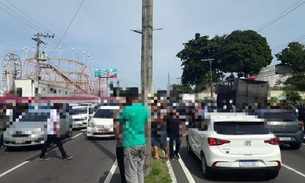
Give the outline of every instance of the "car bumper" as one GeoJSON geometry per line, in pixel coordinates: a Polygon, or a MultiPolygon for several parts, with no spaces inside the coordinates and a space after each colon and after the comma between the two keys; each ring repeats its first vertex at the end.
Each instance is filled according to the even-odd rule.
{"type": "Polygon", "coordinates": [[[31,146],[40,145],[44,144],[45,141],[43,137],[37,138],[8,138],[4,137],[3,140],[3,144],[4,146],[13,147],[31,146]]]}
{"type": "Polygon", "coordinates": [[[277,148],[271,152],[267,154],[242,155],[227,155],[220,152],[216,150],[210,152],[208,156],[206,157],[207,161],[207,165],[213,169],[217,170],[218,169],[222,169],[227,170],[232,169],[233,171],[238,170],[248,170],[246,171],[255,170],[275,170],[280,168],[281,166],[281,155],[280,148],[277,148]],[[241,166],[241,161],[256,161],[256,163],[252,164],[256,166],[241,166]]]}
{"type": "Polygon", "coordinates": [[[220,173],[232,173],[236,172],[243,173],[258,173],[256,172],[263,173],[267,173],[274,172],[280,170],[281,167],[279,166],[275,166],[271,167],[266,167],[250,168],[234,168],[218,167],[212,167],[211,166],[210,171],[220,173]]]}
{"type": "Polygon", "coordinates": [[[74,129],[86,128],[87,126],[87,121],[73,121],[72,126],[73,130],[74,129]]]}
{"type": "Polygon", "coordinates": [[[115,137],[115,134],[113,133],[92,133],[94,134],[87,133],[87,137],[92,138],[110,138],[115,137]]]}
{"type": "Polygon", "coordinates": [[[274,133],[279,139],[281,144],[291,144],[302,143],[304,139],[304,132],[302,131],[298,131],[298,132],[293,134],[279,133],[274,133]]]}

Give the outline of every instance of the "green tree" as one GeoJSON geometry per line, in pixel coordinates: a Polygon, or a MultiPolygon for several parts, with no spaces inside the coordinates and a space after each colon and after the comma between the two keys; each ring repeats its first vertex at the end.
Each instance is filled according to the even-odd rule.
{"type": "Polygon", "coordinates": [[[286,86],[284,89],[283,95],[285,98],[285,102],[289,103],[297,101],[300,101],[302,99],[298,91],[296,90],[295,89],[293,86],[286,86]]]}
{"type": "Polygon", "coordinates": [[[172,91],[175,93],[180,93],[178,94],[187,93],[193,93],[193,89],[189,86],[181,84],[173,84],[172,87],[172,91]]]}
{"type": "Polygon", "coordinates": [[[210,71],[210,67],[209,62],[202,62],[201,59],[212,58],[213,55],[214,62],[212,62],[213,76],[213,80],[217,79],[216,71],[219,68],[218,63],[218,57],[214,55],[216,55],[221,49],[224,42],[225,35],[223,36],[216,36],[210,40],[208,36],[201,36],[197,32],[194,39],[190,40],[186,43],[184,43],[184,48],[176,56],[181,59],[182,63],[181,65],[183,70],[182,77],[182,84],[191,86],[195,86],[198,88],[204,88],[204,86],[208,84],[203,80],[205,75],[207,75],[210,71]]]}
{"type": "Polygon", "coordinates": [[[181,82],[182,80],[182,84],[191,86],[200,83],[200,79],[202,74],[209,71],[209,67],[208,63],[203,66],[202,62],[201,64],[201,59],[205,58],[209,54],[208,49],[209,39],[208,41],[208,36],[202,36],[201,37],[199,33],[195,33],[195,38],[182,45],[184,45],[184,49],[179,52],[176,56],[181,59],[182,63],[181,65],[183,69],[182,77],[181,82]]]}
{"type": "Polygon", "coordinates": [[[244,72],[246,75],[252,72],[257,74],[261,68],[265,67],[271,63],[273,56],[272,58],[271,50],[267,42],[266,38],[263,37],[256,32],[252,30],[247,30],[243,31],[237,30],[225,37],[224,45],[223,43],[221,60],[220,64],[222,65],[222,71],[227,72],[244,72]]]}
{"type": "Polygon", "coordinates": [[[289,43],[287,48],[283,49],[280,53],[276,54],[275,55],[277,59],[281,61],[281,63],[285,64],[286,65],[290,65],[292,68],[296,73],[305,71],[305,46],[300,43],[296,42],[292,42],[290,43],[289,43]]]}
{"type": "Polygon", "coordinates": [[[284,83],[285,87],[288,87],[293,89],[291,90],[304,91],[305,91],[305,72],[302,72],[294,74],[292,76],[287,79],[284,83]]]}

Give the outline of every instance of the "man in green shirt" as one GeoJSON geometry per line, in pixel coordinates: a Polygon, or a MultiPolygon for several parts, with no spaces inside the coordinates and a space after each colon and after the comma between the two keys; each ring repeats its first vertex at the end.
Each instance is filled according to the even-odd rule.
{"type": "MultiPolygon", "coordinates": [[[[127,183],[144,183],[144,175],[143,168],[144,170],[145,150],[145,145],[148,126],[148,118],[149,114],[148,109],[146,106],[139,102],[138,97],[138,88],[129,88],[127,99],[127,105],[123,107],[117,116],[117,120],[122,124],[123,129],[122,130],[122,142],[124,149],[124,159],[125,177],[127,183]]],[[[120,135],[116,134],[118,136],[120,135]]]]}

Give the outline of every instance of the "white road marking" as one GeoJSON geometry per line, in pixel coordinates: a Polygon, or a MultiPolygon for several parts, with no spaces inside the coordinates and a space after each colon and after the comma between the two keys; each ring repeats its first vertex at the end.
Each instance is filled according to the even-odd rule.
{"type": "MultiPolygon", "coordinates": [[[[172,183],[177,183],[177,180],[174,172],[170,162],[171,161],[167,160],[166,163],[169,170],[169,173],[172,183]]],[[[165,152],[163,149],[162,153],[163,151],[163,156],[165,156],[165,152]]]]}
{"type": "Polygon", "coordinates": [[[178,160],[187,178],[189,183],[196,183],[188,169],[184,163],[179,153],[178,154],[180,157],[178,160]]]}
{"type": "MultiPolygon", "coordinates": [[[[178,160],[178,163],[179,161],[181,167],[185,174],[187,178],[189,183],[196,183],[190,172],[183,161],[181,157],[179,153],[178,154],[180,157],[178,160]]],[[[175,151],[176,147],[174,144],[174,149],[175,151]]]]}
{"type": "MultiPolygon", "coordinates": [[[[22,163],[6,171],[1,174],[0,173],[0,177],[2,177],[7,174],[24,165],[30,161],[26,161],[22,163]]],[[[70,138],[73,139],[81,135],[83,133],[80,133],[76,135],[72,137],[70,138]]]]}
{"type": "Polygon", "coordinates": [[[170,161],[168,160],[166,163],[169,170],[169,172],[172,183],[177,183],[177,180],[175,174],[171,165],[170,161]]]}
{"type": "Polygon", "coordinates": [[[80,133],[72,137],[70,138],[73,139],[83,134],[81,133],[80,133]]]}
{"type": "Polygon", "coordinates": [[[293,168],[288,166],[284,164],[282,164],[282,166],[300,175],[303,177],[305,177],[305,174],[302,173],[293,168]]]}
{"type": "Polygon", "coordinates": [[[26,161],[22,163],[6,171],[1,174],[0,173],[0,177],[2,177],[7,174],[20,167],[29,162],[30,161],[26,161]]]}
{"type": "Polygon", "coordinates": [[[104,182],[105,183],[109,183],[111,180],[118,165],[117,163],[117,159],[116,159],[109,172],[104,182]]]}

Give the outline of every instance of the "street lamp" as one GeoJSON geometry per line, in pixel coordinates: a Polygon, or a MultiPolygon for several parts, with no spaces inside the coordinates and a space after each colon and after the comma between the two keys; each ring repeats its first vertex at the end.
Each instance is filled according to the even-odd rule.
{"type": "Polygon", "coordinates": [[[214,59],[204,59],[200,60],[203,62],[207,62],[208,61],[210,65],[210,83],[211,87],[210,85],[211,89],[211,96],[212,100],[214,100],[213,93],[213,83],[212,68],[212,61],[214,61],[214,59]]]}

